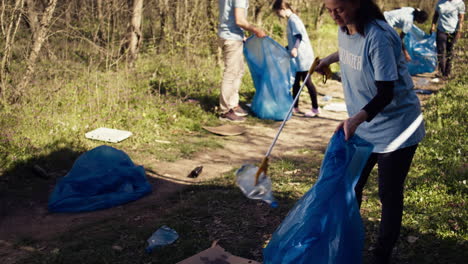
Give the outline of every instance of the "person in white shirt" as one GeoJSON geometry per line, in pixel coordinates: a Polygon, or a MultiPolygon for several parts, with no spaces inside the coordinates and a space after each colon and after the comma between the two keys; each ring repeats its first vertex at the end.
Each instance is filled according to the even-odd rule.
{"type": "MultiPolygon", "coordinates": [[[[405,35],[410,31],[414,24],[414,22],[421,23],[419,24],[426,22],[428,18],[428,15],[426,11],[417,8],[407,7],[403,7],[401,8],[384,12],[384,16],[388,24],[393,27],[401,30],[400,38],[403,39],[405,35]]],[[[411,60],[409,53],[406,50],[403,43],[403,50],[407,61],[411,60]]]]}

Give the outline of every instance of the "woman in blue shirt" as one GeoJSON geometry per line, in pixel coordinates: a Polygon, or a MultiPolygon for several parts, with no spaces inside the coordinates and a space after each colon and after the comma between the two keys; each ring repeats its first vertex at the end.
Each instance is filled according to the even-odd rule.
{"type": "Polygon", "coordinates": [[[361,204],[362,192],[372,168],[378,163],[378,178],[379,196],[382,206],[380,229],[375,251],[376,263],[389,263],[392,250],[399,236],[403,209],[403,196],[404,182],[409,170],[412,159],[418,144],[424,136],[425,132],[421,113],[419,100],[413,90],[413,82],[408,72],[400,38],[396,32],[386,21],[378,6],[371,0],[324,0],[325,6],[331,16],[339,26],[338,35],[339,51],[328,56],[319,63],[317,71],[323,74],[323,67],[339,61],[346,104],[350,117],[338,125],[337,129],[344,129],[346,140],[356,134],[373,144],[374,149],[355,188],[358,203],[361,204]]]}
{"type": "MultiPolygon", "coordinates": [[[[305,26],[299,17],[294,13],[290,4],[282,0],[277,0],[273,5],[273,9],[279,17],[288,19],[287,29],[288,49],[295,63],[297,70],[293,87],[293,98],[297,97],[300,87],[300,82],[305,80],[305,78],[311,65],[314,60],[314,53],[305,26]]],[[[307,117],[312,117],[316,116],[320,113],[317,100],[317,91],[310,77],[305,83],[308,89],[312,104],[312,109],[303,114],[307,117]]],[[[299,109],[299,99],[295,103],[293,110],[296,115],[302,113],[299,109]]]]}

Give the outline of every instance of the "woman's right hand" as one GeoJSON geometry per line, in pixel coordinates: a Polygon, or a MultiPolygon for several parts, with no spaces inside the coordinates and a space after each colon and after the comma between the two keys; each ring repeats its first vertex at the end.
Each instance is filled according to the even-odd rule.
{"type": "Polygon", "coordinates": [[[336,52],[320,60],[319,61],[318,65],[316,66],[315,71],[319,73],[319,74],[326,75],[331,64],[339,61],[339,57],[338,52],[336,52]]]}
{"type": "Polygon", "coordinates": [[[330,65],[325,59],[321,59],[318,64],[315,69],[315,73],[316,72],[320,74],[324,75],[326,74],[326,70],[329,66],[330,65]]]}

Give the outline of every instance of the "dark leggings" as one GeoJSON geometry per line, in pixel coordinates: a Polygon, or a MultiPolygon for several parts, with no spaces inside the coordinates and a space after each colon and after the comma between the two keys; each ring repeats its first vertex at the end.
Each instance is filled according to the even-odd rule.
{"type": "Polygon", "coordinates": [[[456,42],[455,37],[457,33],[456,32],[451,34],[439,31],[437,31],[436,42],[437,45],[438,61],[440,73],[444,76],[449,76],[451,72],[451,63],[453,55],[452,51],[454,46],[456,42]]]}
{"type": "Polygon", "coordinates": [[[372,170],[376,163],[378,164],[378,183],[379,197],[382,205],[381,218],[378,241],[377,240],[376,253],[377,257],[382,264],[389,262],[392,250],[399,236],[401,225],[403,209],[403,196],[404,182],[407,175],[415,152],[418,145],[407,147],[388,153],[372,153],[363,170],[355,189],[357,199],[360,207],[362,200],[362,191],[372,170]]]}
{"type": "MultiPolygon", "coordinates": [[[[311,76],[310,76],[306,83],[308,90],[312,103],[312,107],[316,109],[318,108],[317,96],[317,92],[315,87],[311,80],[311,76]]],[[[293,86],[293,97],[294,99],[297,95],[300,88],[300,82],[304,80],[306,78],[308,71],[303,71],[305,72],[296,72],[295,80],[293,86]]],[[[299,105],[299,100],[297,100],[294,106],[294,107],[298,107],[299,105]]]]}

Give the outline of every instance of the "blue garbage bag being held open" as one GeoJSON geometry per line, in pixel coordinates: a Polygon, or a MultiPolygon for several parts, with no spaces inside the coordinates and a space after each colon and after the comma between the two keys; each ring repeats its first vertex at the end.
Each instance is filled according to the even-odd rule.
{"type": "Polygon", "coordinates": [[[261,119],[280,120],[284,119],[293,101],[290,90],[294,82],[295,71],[295,67],[287,50],[278,43],[269,37],[259,38],[252,36],[245,42],[244,49],[244,54],[246,58],[254,84],[256,91],[253,99],[251,108],[257,117],[261,119]]]}
{"type": "Polygon", "coordinates": [[[414,24],[411,29],[405,36],[403,40],[405,45],[405,47],[411,57],[411,61],[408,62],[408,70],[410,75],[414,75],[424,73],[430,73],[435,71],[437,64],[437,60],[436,39],[435,32],[430,35],[427,34],[416,26],[414,24]]]}
{"type": "Polygon", "coordinates": [[[373,148],[371,144],[355,135],[347,141],[344,140],[344,130],[340,130],[330,139],[324,159],[322,163],[318,180],[314,186],[297,202],[274,233],[268,245],[264,250],[263,264],[361,264],[364,235],[364,231],[354,190],[356,184],[373,148]]]}
{"type": "Polygon", "coordinates": [[[108,208],[135,200],[140,198],[152,191],[151,186],[147,180],[144,168],[141,166],[136,166],[125,152],[111,147],[103,145],[82,154],[75,162],[69,173],[58,182],[49,198],[48,209],[52,212],[76,212],[89,211],[108,208]]]}

